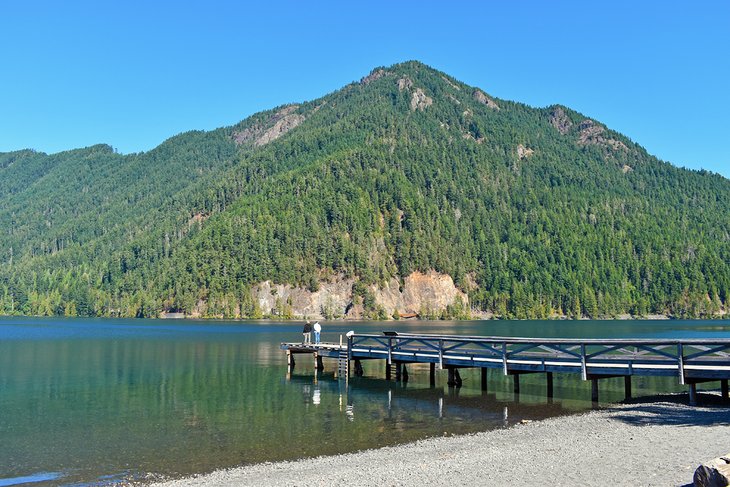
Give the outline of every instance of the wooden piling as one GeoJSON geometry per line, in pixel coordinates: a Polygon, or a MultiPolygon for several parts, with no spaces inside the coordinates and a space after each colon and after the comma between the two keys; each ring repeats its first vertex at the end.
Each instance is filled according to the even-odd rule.
{"type": "Polygon", "coordinates": [[[689,386],[689,402],[690,406],[696,406],[698,401],[698,396],[697,392],[696,383],[690,383],[689,386]]]}
{"type": "Polygon", "coordinates": [[[549,398],[553,398],[553,374],[552,372],[548,372],[547,374],[546,372],[547,392],[547,397],[549,398]]]}
{"type": "Polygon", "coordinates": [[[435,387],[435,368],[436,364],[434,363],[430,363],[429,366],[429,384],[431,387],[435,387]]]}
{"type": "Polygon", "coordinates": [[[630,375],[626,375],[628,376],[624,376],[625,399],[626,400],[628,400],[632,398],[632,380],[630,375]]]}
{"type": "Polygon", "coordinates": [[[728,384],[728,380],[724,379],[720,381],[721,383],[721,397],[724,401],[730,399],[729,395],[728,384]]]}
{"type": "Polygon", "coordinates": [[[596,378],[592,378],[591,381],[591,399],[593,403],[597,403],[599,402],[599,398],[598,379],[596,378]]]}
{"type": "Polygon", "coordinates": [[[520,394],[520,375],[518,374],[514,374],[513,377],[514,385],[513,383],[514,392],[515,396],[520,394]]]}
{"type": "Polygon", "coordinates": [[[487,368],[482,368],[480,369],[481,375],[481,390],[485,392],[487,392],[488,388],[487,379],[487,368]]]}

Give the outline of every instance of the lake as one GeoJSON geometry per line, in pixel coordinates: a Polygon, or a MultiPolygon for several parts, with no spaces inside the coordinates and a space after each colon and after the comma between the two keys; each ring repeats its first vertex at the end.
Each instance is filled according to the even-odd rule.
{"type": "MultiPolygon", "coordinates": [[[[480,391],[479,371],[463,370],[464,387],[456,389],[446,387],[446,371],[438,371],[435,389],[429,386],[428,367],[409,366],[410,381],[406,384],[385,381],[382,361],[363,362],[366,376],[345,381],[334,378],[335,363],[325,360],[325,372],[315,373],[312,361],[300,356],[293,372],[288,374],[285,355],[279,348],[280,342],[301,340],[302,323],[38,318],[0,318],[0,485],[99,485],[200,473],[237,465],[340,453],[411,441],[427,437],[465,433],[504,427],[519,421],[573,413],[590,408],[590,384],[573,374],[555,374],[555,399],[546,399],[544,379],[540,374],[523,376],[519,398],[512,393],[512,382],[497,370],[489,370],[489,394],[480,391]]],[[[504,336],[602,338],[730,338],[730,321],[591,321],[323,322],[322,340],[337,342],[344,332],[377,333],[384,329],[411,332],[504,336]]],[[[685,390],[675,379],[634,377],[634,396],[685,390]]],[[[606,402],[623,400],[623,379],[601,381],[601,400],[606,402]]]]}

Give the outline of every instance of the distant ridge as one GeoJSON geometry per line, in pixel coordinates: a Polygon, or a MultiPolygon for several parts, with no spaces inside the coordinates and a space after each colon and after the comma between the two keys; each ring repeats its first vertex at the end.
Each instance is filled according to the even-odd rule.
{"type": "Polygon", "coordinates": [[[540,109],[498,98],[418,62],[412,61],[375,69],[360,80],[322,98],[258,113],[231,127],[179,134],[146,153],[120,155],[106,144],[49,155],[28,150],[0,154],[0,314],[111,316],[159,316],[165,312],[214,317],[310,317],[390,318],[417,312],[422,318],[484,316],[520,318],[656,316],[725,317],[730,291],[730,181],[716,174],[677,168],[654,158],[639,145],[596,120],[559,105],[540,109]]]}

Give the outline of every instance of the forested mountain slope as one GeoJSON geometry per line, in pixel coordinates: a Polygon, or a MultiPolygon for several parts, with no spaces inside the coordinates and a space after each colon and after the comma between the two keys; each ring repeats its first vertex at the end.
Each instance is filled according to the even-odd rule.
{"type": "Polygon", "coordinates": [[[714,316],[724,311],[730,292],[730,181],[718,175],[676,168],[653,157],[633,141],[566,107],[535,108],[491,97],[418,62],[377,69],[362,80],[318,100],[259,113],[230,128],[181,134],[146,153],[119,155],[106,145],[49,155],[28,151],[0,154],[0,313],[157,316],[163,309],[215,316],[260,316],[251,288],[265,280],[315,291],[325,282],[352,280],[351,301],[364,304],[365,314],[382,317],[398,310],[382,309],[376,296],[384,283],[430,270],[449,275],[468,296],[471,308],[507,317],[544,317],[559,314],[597,316],[658,313],[679,316],[714,316]]]}

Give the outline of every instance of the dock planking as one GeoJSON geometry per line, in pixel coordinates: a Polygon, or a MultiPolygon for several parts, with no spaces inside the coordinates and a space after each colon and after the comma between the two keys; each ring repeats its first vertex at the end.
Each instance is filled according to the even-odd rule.
{"type": "Polygon", "coordinates": [[[697,383],[720,381],[722,398],[728,399],[728,380],[730,376],[730,339],[584,339],[491,337],[384,332],[384,334],[354,334],[339,343],[302,344],[298,343],[282,343],[281,348],[286,351],[289,365],[294,366],[294,354],[314,354],[315,366],[321,370],[323,357],[335,358],[339,361],[342,378],[350,374],[350,362],[355,361],[355,371],[361,370],[360,360],[385,360],[386,379],[391,378],[391,371],[395,368],[397,381],[407,374],[406,364],[430,364],[431,383],[436,368],[449,370],[449,385],[460,386],[461,380],[458,372],[459,368],[482,368],[482,388],[487,389],[485,369],[501,369],[504,375],[514,376],[515,393],[519,393],[519,376],[523,374],[545,373],[547,380],[547,395],[552,398],[552,373],[580,374],[582,379],[592,381],[591,393],[593,402],[598,402],[598,381],[605,378],[624,377],[626,398],[631,397],[631,376],[662,376],[675,377],[689,388],[690,404],[697,404],[697,383]]]}

